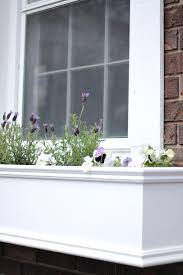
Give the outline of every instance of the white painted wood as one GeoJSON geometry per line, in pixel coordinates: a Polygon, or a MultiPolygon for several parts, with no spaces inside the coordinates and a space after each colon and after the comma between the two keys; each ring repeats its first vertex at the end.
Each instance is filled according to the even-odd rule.
{"type": "Polygon", "coordinates": [[[0,241],[6,242],[87,257],[142,267],[183,261],[183,216],[182,212],[183,204],[182,200],[183,192],[183,168],[92,168],[89,173],[83,173],[81,167],[49,167],[0,165],[0,241]]]}
{"type": "Polygon", "coordinates": [[[164,50],[163,35],[163,0],[155,0],[151,1],[143,0],[131,0],[130,29],[130,63],[129,86],[129,141],[131,145],[151,144],[155,146],[163,146],[163,93],[164,89],[163,85],[164,81],[163,70],[164,72],[163,63],[164,50]]]}

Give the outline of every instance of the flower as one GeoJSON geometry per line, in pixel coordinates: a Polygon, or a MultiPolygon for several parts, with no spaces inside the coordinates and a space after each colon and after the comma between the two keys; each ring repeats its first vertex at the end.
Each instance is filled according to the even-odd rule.
{"type": "Polygon", "coordinates": [[[42,166],[49,165],[55,165],[56,163],[55,159],[49,154],[46,154],[42,152],[38,158],[36,164],[37,165],[44,165],[42,166]]]}
{"type": "Polygon", "coordinates": [[[14,123],[16,121],[19,114],[18,112],[15,112],[12,120],[14,123]]]}
{"type": "Polygon", "coordinates": [[[88,172],[91,168],[93,165],[93,158],[88,156],[87,155],[84,159],[84,163],[82,164],[83,172],[88,172]]]}
{"type": "Polygon", "coordinates": [[[38,124],[34,124],[30,132],[33,133],[41,128],[39,126],[38,124]]]}
{"type": "Polygon", "coordinates": [[[132,162],[132,158],[127,156],[123,161],[123,167],[128,167],[130,162],[132,162]]]}
{"type": "Polygon", "coordinates": [[[172,149],[168,149],[166,152],[167,158],[168,156],[168,161],[172,161],[174,158],[175,154],[173,150],[172,149]]]}
{"type": "Polygon", "coordinates": [[[94,132],[96,133],[104,131],[103,130],[103,119],[100,119],[100,120],[99,124],[95,123],[95,125],[94,132]]]}
{"type": "Polygon", "coordinates": [[[36,124],[36,123],[40,118],[37,114],[33,113],[32,113],[29,119],[32,123],[32,124],[36,124]]]}
{"type": "Polygon", "coordinates": [[[45,123],[44,122],[43,127],[46,133],[48,132],[48,125],[49,124],[45,123]]]}
{"type": "Polygon", "coordinates": [[[55,128],[54,129],[54,124],[50,124],[49,127],[50,127],[50,131],[53,132],[54,132],[55,128]]]}
{"type": "Polygon", "coordinates": [[[80,132],[78,127],[74,128],[73,127],[73,132],[75,136],[78,136],[80,132]]]}
{"type": "Polygon", "coordinates": [[[105,160],[106,156],[106,154],[104,152],[104,148],[102,147],[97,148],[94,152],[94,157],[96,162],[99,162],[103,164],[105,160]]]}
{"type": "Polygon", "coordinates": [[[6,112],[4,112],[3,117],[3,121],[7,120],[6,119],[6,112]]]}
{"type": "Polygon", "coordinates": [[[11,110],[7,115],[7,120],[8,120],[13,112],[11,110]]]}
{"type": "Polygon", "coordinates": [[[6,120],[1,123],[1,127],[4,129],[6,124],[6,120]]]}
{"type": "Polygon", "coordinates": [[[89,92],[82,92],[81,95],[81,99],[82,103],[85,103],[90,94],[89,92]]]}

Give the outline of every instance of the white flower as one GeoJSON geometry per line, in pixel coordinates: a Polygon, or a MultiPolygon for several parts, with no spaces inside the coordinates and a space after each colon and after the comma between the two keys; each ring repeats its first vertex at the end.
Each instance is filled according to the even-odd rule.
{"type": "Polygon", "coordinates": [[[82,164],[83,172],[86,172],[90,171],[90,170],[93,165],[93,158],[88,156],[87,155],[84,159],[84,163],[82,164]]]}
{"type": "Polygon", "coordinates": [[[101,165],[104,167],[112,167],[114,163],[114,162],[110,157],[106,157],[104,163],[101,165]]]}
{"type": "Polygon", "coordinates": [[[44,165],[42,166],[51,165],[55,165],[56,163],[55,159],[49,154],[46,154],[42,152],[38,158],[36,165],[44,165]]]}
{"type": "Polygon", "coordinates": [[[172,161],[175,155],[174,151],[172,149],[168,149],[166,152],[167,158],[168,156],[168,161],[172,161]]]}

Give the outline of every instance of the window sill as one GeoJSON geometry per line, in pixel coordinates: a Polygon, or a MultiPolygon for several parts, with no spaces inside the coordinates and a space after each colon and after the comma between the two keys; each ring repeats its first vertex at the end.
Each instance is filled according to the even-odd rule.
{"type": "Polygon", "coordinates": [[[183,202],[183,168],[94,168],[88,173],[83,173],[81,167],[49,167],[0,165],[0,241],[65,253],[77,255],[141,267],[177,262],[183,260],[183,220],[182,216],[183,202]]]}

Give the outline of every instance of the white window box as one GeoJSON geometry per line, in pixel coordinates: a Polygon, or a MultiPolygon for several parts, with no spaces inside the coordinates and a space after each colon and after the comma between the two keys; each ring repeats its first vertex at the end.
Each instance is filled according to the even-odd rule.
{"type": "Polygon", "coordinates": [[[49,167],[0,165],[0,241],[77,255],[141,267],[183,261],[183,199],[183,168],[93,168],[90,173],[83,173],[81,167],[49,167]]]}

